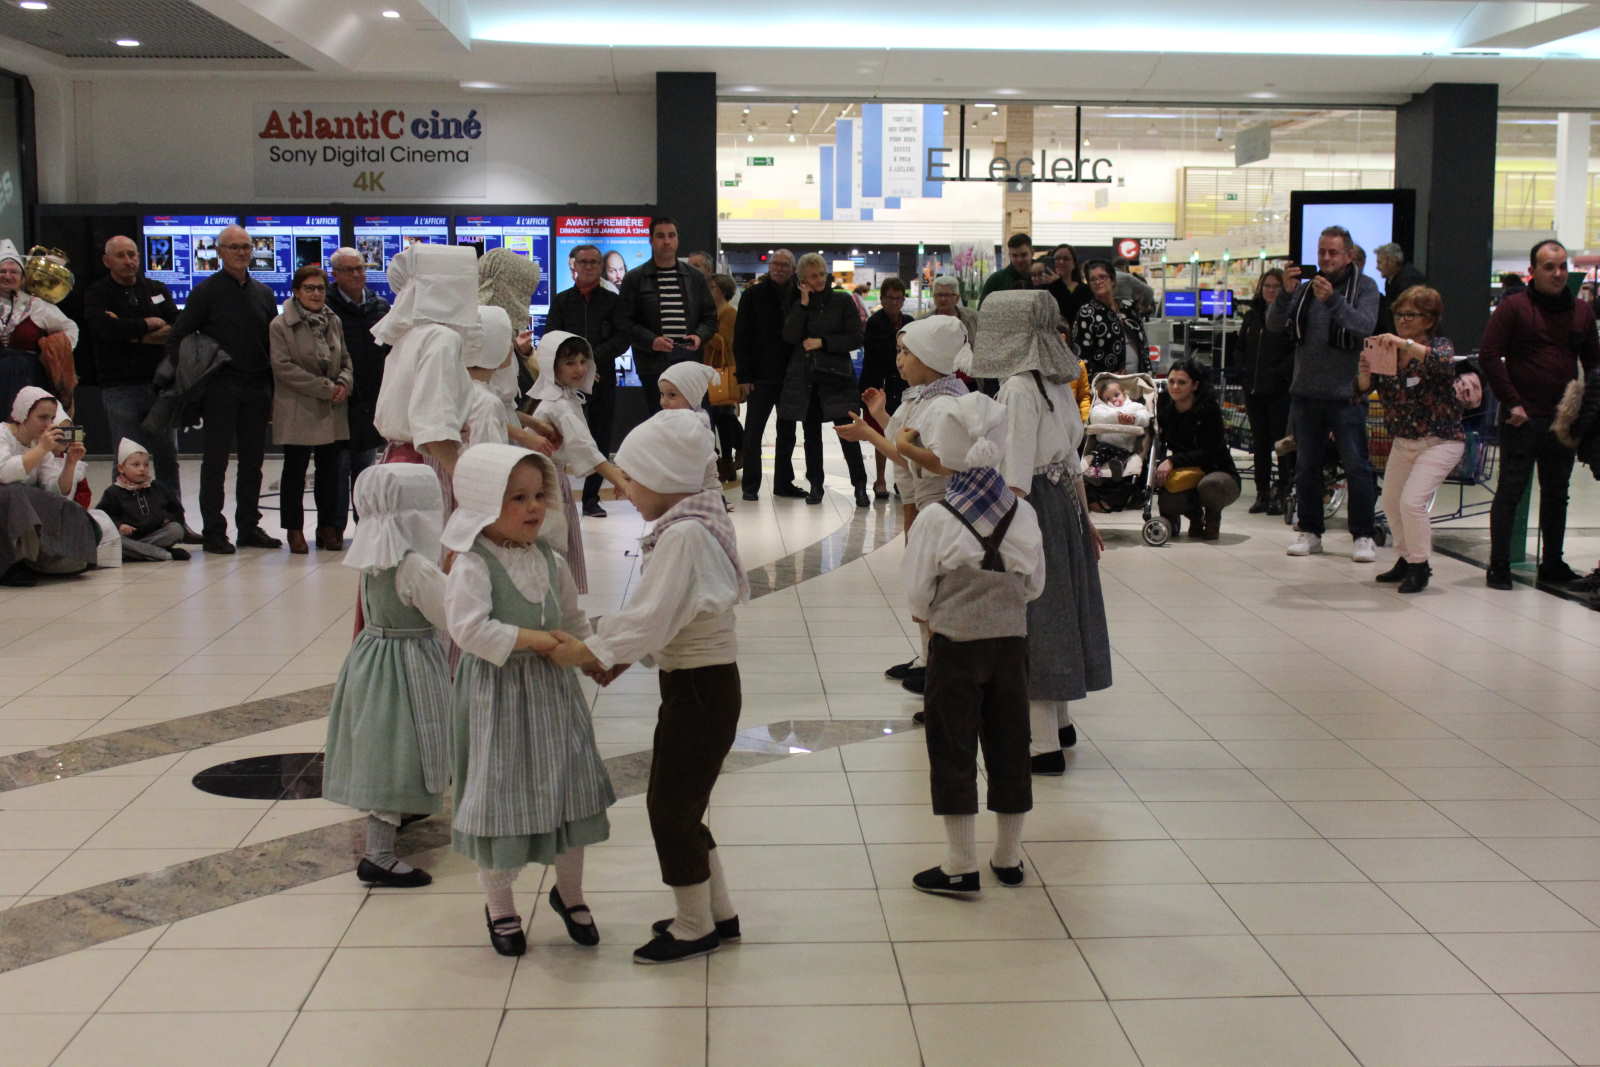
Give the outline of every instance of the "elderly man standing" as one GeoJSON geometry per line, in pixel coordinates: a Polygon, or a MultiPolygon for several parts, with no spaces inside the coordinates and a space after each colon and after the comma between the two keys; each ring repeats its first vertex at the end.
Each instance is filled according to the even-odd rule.
{"type": "MultiPolygon", "coordinates": [[[[798,294],[795,278],[795,256],[787,249],[779,249],[770,255],[767,275],[749,286],[737,309],[734,338],[736,373],[748,400],[744,429],[742,495],[745,501],[757,501],[762,481],[761,449],[766,426],[777,405],[793,348],[782,336],[785,319],[798,294]]],[[[793,454],[796,442],[796,421],[779,418],[776,431],[774,497],[803,498],[807,494],[794,483],[793,454]]]]}
{"type": "Polygon", "coordinates": [[[934,303],[933,307],[919,316],[919,319],[926,319],[936,315],[946,315],[958,318],[966,329],[969,344],[974,343],[976,336],[978,321],[977,312],[961,304],[959,280],[952,276],[944,275],[935,278],[930,288],[934,303]]]}
{"type": "Polygon", "coordinates": [[[225,480],[231,451],[237,450],[238,466],[235,481],[236,542],[243,547],[280,548],[283,542],[260,529],[259,499],[273,387],[267,328],[278,312],[271,290],[247,273],[253,246],[245,228],[231,225],[217,237],[222,268],[194,287],[188,303],[175,322],[165,345],[174,360],[183,339],[198,332],[212,338],[231,359],[207,380],[202,410],[204,436],[200,499],[204,524],[202,546],[209,553],[232,554],[236,548],[228,539],[223,509],[225,480]]]}
{"type": "MultiPolygon", "coordinates": [[[[160,436],[146,433],[141,426],[155,399],[153,376],[161,361],[172,323],[178,318],[179,311],[166,285],[143,276],[138,245],[126,236],[111,237],[104,246],[103,262],[110,273],[84,290],[84,326],[91,345],[113,447],[125,437],[146,445],[154,462],[156,480],[183,510],[175,431],[160,436]]],[[[200,543],[201,537],[185,525],[184,544],[200,543]]]]}
{"type": "MultiPolygon", "coordinates": [[[[617,315],[619,297],[602,286],[603,253],[596,245],[586,244],[573,249],[574,285],[554,295],[544,332],[565,331],[584,338],[592,349],[596,371],[592,392],[584,406],[584,416],[596,447],[602,455],[610,455],[616,391],[615,360],[629,349],[629,337],[620,327],[617,315]]],[[[602,475],[592,474],[583,482],[582,509],[585,516],[598,518],[607,515],[600,503],[602,475]]]]}
{"type": "Polygon", "coordinates": [[[1374,251],[1377,269],[1385,280],[1384,298],[1391,304],[1407,289],[1426,284],[1426,278],[1418,268],[1406,262],[1404,253],[1399,244],[1391,242],[1378,246],[1374,251]]]}
{"type": "Polygon", "coordinates": [[[367,288],[364,257],[354,249],[342,246],[328,258],[334,285],[327,304],[340,318],[347,353],[353,365],[354,385],[348,403],[349,437],[340,482],[340,497],[348,501],[356,476],[378,460],[384,441],[374,425],[375,410],[389,347],[376,341],[370,330],[390,311],[390,304],[367,288]]]}

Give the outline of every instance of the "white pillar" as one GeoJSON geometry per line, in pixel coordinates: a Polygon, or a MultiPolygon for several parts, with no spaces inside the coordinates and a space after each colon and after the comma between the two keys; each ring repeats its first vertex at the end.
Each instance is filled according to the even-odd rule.
{"type": "Polygon", "coordinates": [[[1589,243],[1587,229],[1588,164],[1590,136],[1590,114],[1563,112],[1557,115],[1557,141],[1555,187],[1555,230],[1558,238],[1573,254],[1586,249],[1589,243]]]}

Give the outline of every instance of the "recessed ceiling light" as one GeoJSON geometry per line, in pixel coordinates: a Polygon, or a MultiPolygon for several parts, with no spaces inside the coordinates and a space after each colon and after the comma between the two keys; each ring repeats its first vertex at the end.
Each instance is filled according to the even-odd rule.
{"type": "Polygon", "coordinates": [[[753,133],[749,133],[751,134],[747,134],[746,139],[747,143],[753,143],[755,138],[753,133]]]}
{"type": "Polygon", "coordinates": [[[115,44],[121,47],[128,48],[136,48],[142,46],[139,40],[131,38],[116,39],[115,44]]]}
{"type": "Polygon", "coordinates": [[[791,111],[791,115],[798,115],[800,109],[796,106],[792,106],[791,111]]]}
{"type": "Polygon", "coordinates": [[[796,142],[796,135],[791,132],[788,136],[788,140],[791,144],[796,142]]]}
{"type": "Polygon", "coordinates": [[[396,20],[401,18],[401,14],[398,10],[390,9],[385,9],[380,12],[382,18],[396,20]]]}
{"type": "Polygon", "coordinates": [[[21,0],[18,6],[23,10],[32,11],[41,11],[48,10],[50,6],[45,0],[21,0]]]}

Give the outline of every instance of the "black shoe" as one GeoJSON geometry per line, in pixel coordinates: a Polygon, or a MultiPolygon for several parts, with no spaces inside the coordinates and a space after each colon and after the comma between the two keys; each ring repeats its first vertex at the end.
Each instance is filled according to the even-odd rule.
{"type": "Polygon", "coordinates": [[[1022,884],[1024,877],[1022,864],[1020,861],[1015,867],[1000,867],[990,862],[991,870],[1001,884],[1010,887],[1014,887],[1022,884]]]}
{"type": "Polygon", "coordinates": [[[598,501],[584,501],[582,508],[582,513],[584,517],[601,518],[607,517],[607,513],[599,503],[598,501]]]}
{"type": "Polygon", "coordinates": [[[1575,592],[1593,592],[1600,591],[1600,567],[1597,567],[1594,571],[1570,583],[1569,588],[1575,592]]]}
{"type": "Polygon", "coordinates": [[[515,957],[524,955],[526,951],[526,938],[519,915],[499,920],[490,919],[487,905],[484,911],[491,944],[497,953],[503,956],[515,957]],[[508,932],[513,924],[515,924],[514,932],[508,932]]]}
{"type": "Polygon", "coordinates": [[[247,547],[269,549],[278,549],[283,547],[283,543],[280,539],[273,537],[258,527],[241,532],[235,541],[241,547],[247,547]]]}
{"type": "Polygon", "coordinates": [[[1543,583],[1564,585],[1578,580],[1582,577],[1562,560],[1558,559],[1552,562],[1540,564],[1537,571],[1538,580],[1543,583]]]}
{"type": "Polygon", "coordinates": [[[431,884],[432,878],[427,872],[419,868],[414,868],[401,875],[376,865],[366,858],[362,858],[356,872],[358,879],[365,884],[395,888],[415,888],[431,884]]]}
{"type": "Polygon", "coordinates": [[[429,818],[429,814],[414,813],[409,814],[403,814],[398,829],[402,831],[411,825],[429,818]]]}
{"type": "Polygon", "coordinates": [[[824,493],[823,489],[819,487],[814,487],[805,497],[806,504],[811,506],[820,505],[823,499],[824,493]]]}
{"type": "Polygon", "coordinates": [[[191,554],[186,550],[172,545],[168,550],[172,559],[176,561],[187,561],[191,559],[191,554]]]}
{"type": "Polygon", "coordinates": [[[926,721],[926,712],[921,710],[920,710],[913,713],[912,718],[913,723],[917,725],[924,725],[926,721]]]}
{"type": "Polygon", "coordinates": [[[860,509],[870,508],[870,501],[865,487],[856,487],[854,491],[854,499],[856,507],[860,509]]]}
{"type": "Polygon", "coordinates": [[[202,544],[204,551],[210,554],[226,555],[236,553],[236,548],[223,533],[215,535],[206,535],[203,539],[202,544]]]}
{"type": "Polygon", "coordinates": [[[1075,724],[1070,723],[1058,730],[1058,739],[1062,749],[1067,749],[1075,746],[1077,741],[1077,736],[1075,724]]]}
{"type": "MultiPolygon", "coordinates": [[[[735,916],[729,919],[715,921],[715,930],[720,942],[735,942],[740,941],[742,936],[739,917],[735,916]]],[[[669,918],[654,922],[651,927],[653,935],[659,938],[667,935],[673,919],[669,918]]]]}
{"type": "Polygon", "coordinates": [[[981,890],[978,873],[974,871],[960,875],[950,875],[943,871],[941,867],[935,866],[915,875],[912,880],[913,887],[922,892],[965,899],[975,899],[981,890]]]}
{"type": "Polygon", "coordinates": [[[885,677],[897,681],[905,678],[909,672],[920,667],[920,657],[914,657],[905,663],[895,665],[885,670],[885,677]]]}
{"type": "Polygon", "coordinates": [[[1272,516],[1279,516],[1283,514],[1284,508],[1284,494],[1274,494],[1268,501],[1265,510],[1265,514],[1272,516]]]}
{"type": "Polygon", "coordinates": [[[1055,751],[1032,756],[1030,760],[1032,774],[1052,776],[1059,776],[1064,774],[1066,770],[1066,763],[1064,753],[1060,751],[1055,751]]]}
{"type": "Polygon", "coordinates": [[[37,585],[37,575],[26,563],[18,562],[5,571],[0,577],[0,585],[21,588],[33,587],[37,585]]]}
{"type": "Polygon", "coordinates": [[[901,680],[902,688],[914,694],[923,695],[925,691],[926,677],[926,667],[916,667],[909,670],[901,680]]]}
{"type": "Polygon", "coordinates": [[[1500,590],[1510,590],[1514,587],[1508,568],[1502,568],[1490,567],[1486,573],[1485,581],[1488,588],[1500,590]]]}
{"type": "Polygon", "coordinates": [[[1404,581],[1399,585],[1398,592],[1402,594],[1409,594],[1421,592],[1427,587],[1431,573],[1431,566],[1425,562],[1418,564],[1410,564],[1404,581]]]}
{"type": "Polygon", "coordinates": [[[197,545],[205,543],[202,535],[191,528],[184,524],[183,529],[183,534],[180,541],[181,544],[190,545],[197,545]]]}
{"type": "Polygon", "coordinates": [[[774,497],[799,499],[806,498],[807,493],[799,487],[791,483],[788,485],[775,487],[772,494],[774,497]]]}
{"type": "Polygon", "coordinates": [[[1409,571],[1409,563],[1402,557],[1397,560],[1391,569],[1375,576],[1375,581],[1382,583],[1400,583],[1405,579],[1409,571]]]}
{"type": "Polygon", "coordinates": [[[710,954],[720,948],[720,937],[714,931],[701,938],[693,940],[680,940],[667,933],[662,934],[634,951],[633,958],[636,964],[659,964],[677,962],[710,954]]]}
{"type": "Polygon", "coordinates": [[[599,944],[600,936],[597,925],[592,922],[585,924],[575,922],[571,916],[578,912],[589,913],[592,921],[592,913],[586,904],[569,907],[564,906],[557,887],[552,885],[548,898],[551,907],[562,919],[570,938],[580,946],[590,947],[599,944]]]}
{"type": "Polygon", "coordinates": [[[756,492],[747,490],[742,492],[742,499],[747,502],[754,502],[759,500],[759,494],[756,492]]]}
{"type": "Polygon", "coordinates": [[[1269,496],[1259,494],[1247,511],[1251,514],[1261,514],[1267,512],[1270,502],[1269,496]]]}

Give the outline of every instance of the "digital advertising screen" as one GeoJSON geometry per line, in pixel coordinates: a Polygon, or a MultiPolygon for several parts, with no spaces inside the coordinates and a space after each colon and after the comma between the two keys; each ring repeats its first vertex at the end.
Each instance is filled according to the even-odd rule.
{"type": "Polygon", "coordinates": [[[1201,290],[1200,295],[1200,314],[1207,317],[1220,315],[1227,316],[1233,313],[1233,302],[1234,295],[1231,290],[1201,290]]]}
{"type": "Polygon", "coordinates": [[[341,219],[337,216],[246,216],[243,223],[251,236],[253,247],[249,271],[254,278],[269,287],[280,304],[289,299],[293,274],[302,266],[312,264],[328,269],[328,259],[342,243],[341,219]]]}
{"type": "Polygon", "coordinates": [[[166,284],[179,308],[186,304],[193,286],[221,268],[221,262],[216,242],[222,229],[239,224],[238,216],[185,215],[153,215],[142,218],[142,254],[146,276],[166,284]]]}
{"type": "Polygon", "coordinates": [[[1353,243],[1366,251],[1367,259],[1363,273],[1374,281],[1382,293],[1385,281],[1377,269],[1376,248],[1392,241],[1410,253],[1415,229],[1415,194],[1412,189],[1335,191],[1296,190],[1291,192],[1291,251],[1300,264],[1315,265],[1321,231],[1330,226],[1343,226],[1351,235],[1353,243]]]}
{"type": "Polygon", "coordinates": [[[1164,294],[1164,316],[1171,318],[1181,318],[1194,317],[1197,312],[1197,294],[1193,291],[1169,291],[1164,294]]]}
{"type": "MultiPolygon", "coordinates": [[[[649,235],[652,219],[648,216],[565,216],[556,218],[555,277],[554,285],[557,293],[575,285],[574,253],[581,246],[592,245],[599,249],[602,260],[601,284],[615,291],[628,271],[648,261],[651,256],[649,235]]],[[[616,360],[620,385],[640,385],[629,350],[616,360]]]]}
{"type": "Polygon", "coordinates": [[[387,282],[386,273],[389,260],[414,243],[449,244],[449,221],[447,216],[355,216],[353,224],[354,247],[362,255],[366,268],[366,283],[371,292],[391,302],[395,295],[387,282]]]}
{"type": "MultiPolygon", "coordinates": [[[[486,215],[486,216],[455,216],[455,240],[457,244],[477,246],[480,254],[503,247],[523,256],[530,257],[540,266],[540,280],[530,305],[530,319],[547,315],[550,306],[552,267],[551,261],[552,219],[547,216],[486,215]]],[[[524,325],[513,323],[519,330],[524,325]]]]}

